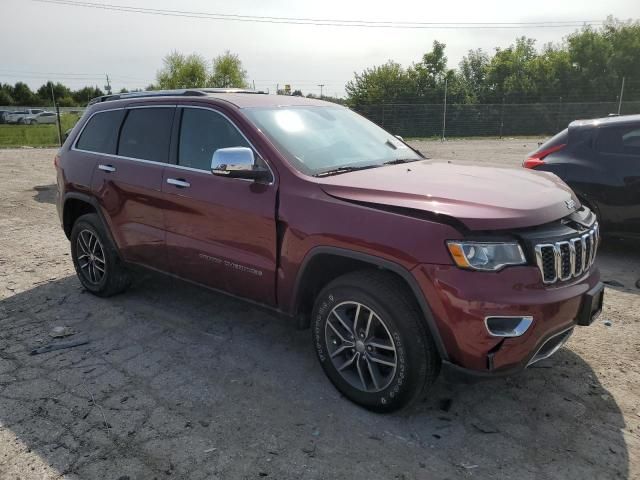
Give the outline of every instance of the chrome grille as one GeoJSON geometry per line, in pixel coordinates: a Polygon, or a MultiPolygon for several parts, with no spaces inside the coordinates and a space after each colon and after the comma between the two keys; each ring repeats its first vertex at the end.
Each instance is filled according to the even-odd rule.
{"type": "Polygon", "coordinates": [[[599,230],[597,221],[586,233],[570,239],[552,243],[537,244],[535,247],[536,261],[544,283],[549,284],[559,281],[565,281],[579,276],[590,268],[595,259],[599,238],[599,230]]]}

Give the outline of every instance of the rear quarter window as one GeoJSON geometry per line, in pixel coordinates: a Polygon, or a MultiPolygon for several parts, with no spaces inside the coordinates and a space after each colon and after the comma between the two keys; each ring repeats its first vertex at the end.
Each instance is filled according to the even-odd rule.
{"type": "Polygon", "coordinates": [[[116,154],[116,148],[119,128],[124,114],[124,110],[114,110],[112,111],[98,112],[91,117],[82,131],[76,145],[76,149],[99,153],[112,154],[116,154]]]}
{"type": "Polygon", "coordinates": [[[597,152],[604,153],[635,155],[640,155],[640,126],[636,125],[628,125],[626,126],[606,127],[601,129],[598,134],[596,145],[597,152]]]}

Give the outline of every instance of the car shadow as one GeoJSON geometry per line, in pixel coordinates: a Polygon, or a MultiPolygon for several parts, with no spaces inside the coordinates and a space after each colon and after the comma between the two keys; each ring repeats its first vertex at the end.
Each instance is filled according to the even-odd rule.
{"type": "Polygon", "coordinates": [[[36,202],[41,203],[55,204],[56,198],[56,194],[57,184],[51,184],[49,185],[44,185],[36,186],[33,188],[36,192],[33,198],[36,202]]]}
{"type": "Polygon", "coordinates": [[[584,359],[565,348],[541,366],[516,377],[471,384],[439,380],[425,401],[406,411],[389,415],[374,414],[352,404],[335,391],[316,362],[308,331],[296,330],[292,321],[260,308],[158,274],[139,275],[128,293],[105,300],[85,293],[74,276],[42,284],[0,301],[0,430],[15,437],[12,449],[0,463],[9,472],[14,452],[30,452],[55,473],[81,478],[256,478],[441,478],[473,475],[495,478],[627,478],[629,461],[621,410],[584,359]],[[28,355],[33,348],[85,339],[87,344],[38,355],[28,355]],[[48,333],[56,326],[68,326],[77,333],[64,339],[52,339],[48,333]]]}

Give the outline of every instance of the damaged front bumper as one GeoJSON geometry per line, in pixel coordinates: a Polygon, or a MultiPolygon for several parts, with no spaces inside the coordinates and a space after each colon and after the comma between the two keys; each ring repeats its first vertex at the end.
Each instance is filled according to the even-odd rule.
{"type": "Polygon", "coordinates": [[[551,356],[565,344],[576,325],[589,325],[599,314],[602,308],[603,288],[597,268],[593,267],[581,277],[565,283],[552,286],[543,285],[538,269],[530,266],[512,267],[499,272],[472,272],[445,265],[420,265],[413,270],[429,304],[448,356],[444,363],[454,370],[481,376],[498,376],[516,373],[537,362],[551,356]],[[497,319],[492,325],[489,319],[497,319]]]}

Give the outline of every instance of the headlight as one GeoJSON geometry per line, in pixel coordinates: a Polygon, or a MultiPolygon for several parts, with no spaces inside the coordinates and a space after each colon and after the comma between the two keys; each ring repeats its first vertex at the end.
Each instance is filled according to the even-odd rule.
{"type": "Polygon", "coordinates": [[[517,242],[508,243],[472,242],[448,241],[447,246],[452,257],[457,266],[462,268],[475,270],[488,271],[496,271],[508,265],[518,265],[526,263],[526,259],[520,246],[517,242]]]}

